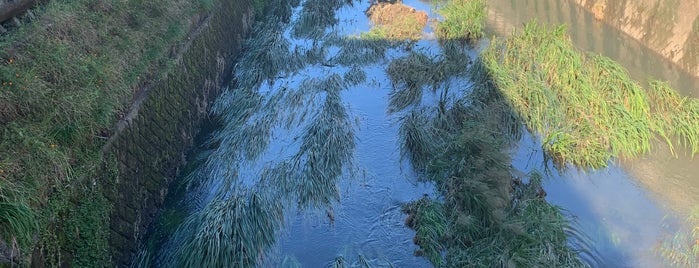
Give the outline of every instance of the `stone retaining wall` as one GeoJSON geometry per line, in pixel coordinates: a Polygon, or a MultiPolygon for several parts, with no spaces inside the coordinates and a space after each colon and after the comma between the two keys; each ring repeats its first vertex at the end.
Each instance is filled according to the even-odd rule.
{"type": "Polygon", "coordinates": [[[192,137],[196,134],[212,100],[218,95],[220,86],[230,72],[231,63],[240,51],[241,44],[253,21],[253,11],[248,0],[223,0],[215,2],[211,12],[199,17],[199,22],[188,37],[188,41],[177,49],[176,62],[165,78],[145,86],[126,117],[117,124],[117,130],[103,150],[106,160],[103,181],[106,197],[113,205],[110,217],[112,259],[115,265],[123,267],[129,266],[139,243],[157,211],[163,204],[167,189],[192,142],[192,137]]]}

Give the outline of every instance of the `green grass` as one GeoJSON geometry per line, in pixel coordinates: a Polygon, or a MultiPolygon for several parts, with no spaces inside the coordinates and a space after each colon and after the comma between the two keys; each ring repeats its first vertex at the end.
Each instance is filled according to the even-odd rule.
{"type": "Polygon", "coordinates": [[[415,254],[425,256],[436,267],[442,266],[443,262],[442,251],[444,251],[443,241],[447,231],[447,227],[446,218],[444,214],[444,205],[426,197],[424,197],[416,201],[403,205],[403,212],[407,214],[406,225],[416,231],[414,243],[422,249],[415,254]]]}
{"type": "MultiPolygon", "coordinates": [[[[327,57],[325,44],[313,45],[309,50],[293,49],[281,34],[285,23],[275,16],[269,16],[245,43],[246,54],[240,58],[231,88],[223,92],[211,110],[225,123],[207,144],[213,148],[199,168],[193,171],[185,183],[191,189],[208,194],[215,188],[213,200],[206,204],[200,204],[203,208],[188,217],[165,245],[166,256],[156,256],[169,267],[255,267],[261,264],[278,237],[278,232],[284,223],[283,213],[288,203],[298,205],[298,209],[325,209],[340,198],[336,184],[345,171],[350,169],[354,156],[355,140],[353,126],[346,108],[341,99],[341,91],[366,79],[366,74],[358,67],[349,68],[344,77],[339,74],[306,78],[292,87],[286,79],[274,92],[266,92],[266,87],[272,85],[274,81],[302,69],[309,64],[322,63],[327,57]],[[267,150],[275,131],[281,128],[288,130],[299,128],[298,151],[280,162],[263,167],[257,176],[246,178],[239,177],[238,172],[257,162],[267,150]]],[[[287,12],[277,10],[291,7],[272,4],[267,11],[273,14],[287,12]]],[[[291,259],[285,259],[283,266],[296,267],[298,263],[291,259]]]]}
{"type": "Polygon", "coordinates": [[[242,192],[233,194],[223,199],[217,199],[211,202],[201,211],[189,217],[175,234],[175,240],[180,246],[166,260],[165,265],[169,267],[256,267],[262,259],[267,248],[275,243],[280,226],[283,221],[281,203],[277,202],[276,198],[253,192],[249,193],[242,192]]]}
{"type": "Polygon", "coordinates": [[[665,238],[658,248],[658,253],[665,259],[666,263],[674,267],[697,267],[699,264],[699,211],[695,208],[687,218],[685,224],[681,227],[680,231],[676,232],[673,236],[665,238]]]}
{"type": "Polygon", "coordinates": [[[626,70],[617,63],[605,57],[597,55],[585,55],[576,50],[566,34],[564,26],[550,30],[535,23],[528,23],[523,32],[505,40],[494,40],[488,49],[483,53],[482,62],[492,80],[502,92],[515,112],[522,118],[530,130],[541,135],[544,149],[559,166],[569,163],[582,168],[604,168],[612,158],[632,158],[649,153],[654,139],[659,137],[665,140],[673,147],[679,144],[690,149],[693,154],[699,152],[699,135],[697,131],[698,105],[695,99],[681,97],[662,82],[653,82],[646,90],[630,78],[626,70]]]}
{"type": "Polygon", "coordinates": [[[524,182],[513,177],[507,150],[520,135],[522,120],[512,109],[508,100],[491,80],[487,69],[478,63],[470,69],[473,83],[468,94],[454,98],[447,97],[449,88],[440,86],[449,78],[466,72],[468,58],[457,41],[442,42],[443,54],[433,60],[417,53],[401,59],[416,57],[418,64],[396,61],[400,71],[387,71],[395,83],[400,81],[402,86],[432,84],[442,98],[436,107],[402,106],[406,113],[401,119],[399,131],[402,156],[410,160],[412,166],[428,180],[433,181],[441,195],[439,199],[424,198],[407,205],[404,210],[409,214],[406,223],[417,232],[414,240],[421,249],[415,254],[425,256],[437,267],[584,267],[576,252],[569,247],[565,230],[570,227],[558,208],[549,204],[543,199],[541,187],[542,176],[533,173],[524,182]]]}
{"type": "Polygon", "coordinates": [[[31,244],[32,239],[31,235],[35,233],[38,229],[34,213],[28,206],[27,204],[19,202],[0,202],[0,220],[3,220],[0,224],[0,235],[8,241],[12,247],[16,246],[21,247],[31,244]]]}
{"type": "Polygon", "coordinates": [[[299,150],[294,156],[265,173],[269,185],[279,185],[281,192],[290,197],[298,203],[300,208],[323,208],[339,200],[339,192],[336,186],[345,168],[351,167],[354,159],[355,139],[353,127],[346,109],[342,104],[339,91],[327,91],[325,102],[319,112],[305,129],[299,150]]]}
{"type": "MultiPolygon", "coordinates": [[[[568,247],[565,229],[569,228],[567,220],[562,216],[558,208],[547,203],[541,195],[541,175],[532,173],[527,182],[513,179],[510,166],[511,160],[506,151],[511,141],[504,129],[510,129],[507,121],[495,121],[508,116],[499,115],[503,98],[493,98],[494,93],[484,93],[478,91],[495,89],[478,86],[469,97],[471,104],[456,104],[432,117],[417,114],[403,119],[402,126],[424,134],[425,138],[417,139],[407,138],[409,132],[401,131],[401,140],[412,142],[403,145],[402,151],[422,156],[426,179],[435,182],[441,196],[440,201],[423,198],[405,207],[409,214],[407,224],[417,232],[414,241],[422,248],[418,255],[424,255],[437,267],[490,267],[494,266],[523,267],[585,267],[574,251],[568,247]],[[434,148],[419,152],[424,147],[434,148]]],[[[414,113],[424,113],[417,109],[414,113]]]]}
{"type": "Polygon", "coordinates": [[[336,25],[338,22],[335,16],[336,10],[345,5],[351,5],[354,0],[308,0],[303,3],[303,9],[298,19],[294,23],[292,33],[296,38],[318,39],[325,35],[326,28],[336,25]]]}
{"type": "Polygon", "coordinates": [[[5,204],[0,214],[0,228],[4,239],[17,238],[24,254],[37,244],[47,255],[47,265],[58,265],[72,257],[76,266],[109,266],[107,243],[105,234],[109,206],[101,198],[101,189],[91,186],[96,178],[101,156],[99,152],[112,126],[132,99],[135,90],[146,81],[159,78],[169,70],[170,47],[185,37],[190,22],[186,18],[206,8],[211,1],[50,1],[36,10],[37,19],[0,38],[0,144],[0,203],[5,204]],[[86,195],[92,203],[76,201],[86,195]],[[38,234],[38,239],[26,239],[38,234]]]}
{"type": "Polygon", "coordinates": [[[478,40],[484,36],[486,10],[486,0],[451,0],[438,8],[438,12],[444,19],[437,26],[435,30],[438,38],[443,41],[451,40],[455,40],[467,42],[472,42],[478,40]]]}
{"type": "Polygon", "coordinates": [[[434,91],[441,85],[450,78],[464,75],[467,73],[468,61],[468,55],[464,54],[457,44],[450,42],[445,42],[449,49],[448,53],[435,57],[431,57],[423,53],[412,51],[406,56],[392,60],[386,71],[392,83],[393,87],[389,97],[389,112],[396,112],[401,111],[411,106],[416,106],[421,103],[424,87],[429,86],[434,91]]]}
{"type": "Polygon", "coordinates": [[[347,66],[351,66],[357,64],[365,64],[376,63],[385,58],[385,53],[390,46],[396,45],[396,43],[389,40],[381,39],[369,39],[362,37],[364,36],[352,37],[331,35],[327,37],[325,44],[341,47],[339,53],[329,60],[329,64],[337,64],[347,66]]]}

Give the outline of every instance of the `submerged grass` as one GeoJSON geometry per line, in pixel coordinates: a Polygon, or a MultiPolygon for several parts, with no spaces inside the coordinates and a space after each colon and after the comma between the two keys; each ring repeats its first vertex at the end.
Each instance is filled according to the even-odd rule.
{"type": "Polygon", "coordinates": [[[290,43],[283,35],[283,30],[285,25],[278,17],[271,17],[256,27],[252,38],[247,39],[245,45],[245,52],[236,66],[236,78],[239,88],[255,89],[264,81],[268,81],[272,83],[278,78],[303,68],[306,63],[302,54],[298,51],[292,51],[290,43]]]}
{"type": "Polygon", "coordinates": [[[263,259],[266,249],[275,243],[278,231],[283,222],[282,206],[275,198],[254,192],[241,192],[232,194],[224,199],[218,199],[211,202],[201,211],[189,217],[176,233],[180,236],[173,240],[180,244],[176,252],[166,258],[165,266],[170,267],[257,267],[263,259]]]}
{"type": "Polygon", "coordinates": [[[423,86],[428,85],[435,87],[438,82],[433,79],[433,71],[435,64],[427,55],[421,53],[411,52],[408,56],[396,59],[391,62],[387,69],[387,73],[393,84],[393,89],[390,94],[389,99],[389,112],[394,112],[402,110],[411,105],[416,105],[422,100],[423,86]]]}
{"type": "Polygon", "coordinates": [[[675,233],[674,236],[664,239],[658,249],[661,256],[665,259],[667,263],[673,267],[695,267],[699,266],[699,209],[695,208],[687,219],[681,230],[675,233]]]}
{"type": "MultiPolygon", "coordinates": [[[[167,243],[172,249],[158,259],[168,267],[254,267],[262,264],[269,248],[275,243],[284,219],[283,214],[289,201],[298,205],[299,209],[324,209],[339,199],[338,180],[352,163],[355,145],[353,127],[346,109],[342,102],[340,92],[347,87],[364,81],[367,75],[356,65],[343,75],[333,74],[323,77],[308,77],[299,83],[284,76],[290,75],[297,79],[296,72],[308,65],[325,64],[328,48],[322,43],[315,42],[308,48],[291,47],[290,42],[283,35],[284,21],[271,15],[246,43],[247,54],[240,59],[232,88],[225,91],[213,106],[212,112],[224,121],[224,126],[207,143],[214,148],[203,165],[191,174],[188,185],[193,186],[205,196],[200,205],[201,210],[190,215],[167,243]],[[257,168],[255,163],[267,152],[270,141],[279,128],[294,131],[298,126],[303,133],[298,139],[298,152],[279,162],[273,162],[249,178],[241,178],[245,168],[257,168]]],[[[313,16],[305,8],[328,8],[319,1],[306,1],[301,16],[313,16]]],[[[324,28],[329,21],[313,21],[308,17],[305,22],[296,22],[296,29],[306,23],[324,28]]],[[[294,261],[284,261],[286,266],[295,266],[294,261]]],[[[331,5],[341,5],[342,0],[331,5]]],[[[278,8],[289,8],[282,4],[278,8]]],[[[275,13],[273,5],[270,12],[275,13]]]]}
{"type": "MultiPolygon", "coordinates": [[[[526,182],[513,178],[509,156],[506,151],[514,137],[518,137],[521,122],[508,106],[507,100],[487,77],[475,77],[482,69],[473,68],[474,82],[470,93],[450,103],[443,103],[430,109],[414,109],[401,119],[400,135],[402,155],[409,156],[413,167],[424,172],[426,178],[434,182],[442,196],[438,201],[426,197],[405,206],[404,210],[409,214],[407,224],[417,232],[414,240],[422,249],[415,254],[426,256],[436,267],[585,267],[574,251],[569,248],[564,230],[569,226],[558,208],[547,203],[543,198],[540,175],[532,174],[526,182]]],[[[441,68],[429,68],[422,77],[439,77],[438,81],[450,76],[437,74],[441,68]]]]}
{"type": "Polygon", "coordinates": [[[339,91],[326,91],[326,99],[322,109],[305,129],[299,150],[293,157],[267,170],[262,176],[265,184],[278,186],[283,195],[298,203],[299,208],[324,208],[333,203],[339,201],[339,190],[336,185],[344,170],[351,168],[354,156],[355,142],[353,127],[346,110],[340,100],[339,91]]]}
{"type": "Polygon", "coordinates": [[[381,39],[377,40],[358,37],[337,36],[333,35],[328,37],[325,43],[329,45],[339,46],[340,50],[337,55],[336,55],[329,60],[329,64],[337,64],[346,66],[370,64],[371,63],[376,63],[385,58],[385,56],[387,49],[396,43],[389,40],[381,39]]]}
{"type": "Polygon", "coordinates": [[[294,23],[292,30],[293,37],[299,38],[318,39],[325,35],[326,29],[337,24],[338,22],[335,16],[337,9],[345,5],[352,5],[354,0],[307,0],[302,5],[303,9],[298,19],[294,23]]]}
{"type": "Polygon", "coordinates": [[[613,157],[630,158],[650,152],[652,140],[658,136],[663,138],[674,148],[674,139],[678,139],[682,145],[691,149],[693,154],[699,152],[699,134],[696,120],[699,116],[697,101],[689,98],[682,98],[664,83],[652,82],[650,89],[644,89],[629,77],[627,72],[620,65],[605,57],[596,55],[586,56],[576,50],[566,34],[564,26],[549,30],[535,23],[528,23],[522,33],[506,40],[494,40],[489,48],[483,53],[482,62],[497,87],[503,92],[512,107],[524,121],[529,129],[541,135],[545,150],[559,166],[569,163],[582,168],[604,168],[613,157]]]}
{"type": "Polygon", "coordinates": [[[392,60],[386,71],[393,85],[393,89],[389,96],[389,112],[396,112],[401,111],[410,106],[418,105],[422,99],[423,91],[425,86],[430,86],[432,91],[436,91],[439,86],[444,84],[452,77],[466,74],[468,65],[468,56],[456,44],[452,43],[447,43],[455,46],[450,46],[450,51],[443,56],[435,57],[431,57],[423,53],[412,51],[406,56],[392,60]]]}

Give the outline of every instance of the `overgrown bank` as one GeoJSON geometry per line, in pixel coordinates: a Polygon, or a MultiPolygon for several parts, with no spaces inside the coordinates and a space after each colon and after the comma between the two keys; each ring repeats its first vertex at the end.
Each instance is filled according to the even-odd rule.
{"type": "Polygon", "coordinates": [[[550,30],[535,23],[528,23],[520,34],[506,40],[495,40],[483,54],[482,61],[492,75],[493,80],[506,97],[513,110],[517,112],[530,130],[540,135],[545,150],[556,163],[562,166],[568,164],[584,168],[602,168],[615,158],[633,158],[650,152],[652,141],[657,138],[663,139],[670,146],[685,146],[694,154],[699,153],[699,100],[681,96],[664,82],[652,81],[649,88],[644,88],[630,78],[626,70],[617,63],[601,55],[585,55],[574,48],[563,27],[550,30]]]}
{"type": "Polygon", "coordinates": [[[52,1],[37,10],[37,20],[0,39],[0,168],[0,233],[6,254],[14,256],[9,262],[21,265],[99,267],[121,266],[131,253],[112,259],[123,248],[115,247],[115,228],[117,219],[135,220],[137,224],[122,232],[122,243],[135,243],[148,220],[149,211],[154,207],[179,159],[178,152],[184,149],[210,99],[235,47],[235,38],[241,38],[244,23],[230,24],[250,16],[247,1],[70,1],[52,1]],[[139,191],[114,193],[126,184],[139,191]],[[134,149],[144,144],[152,146],[142,152],[134,149]],[[111,136],[112,140],[104,155],[102,150],[111,136]],[[112,128],[120,120],[124,122],[120,128],[112,128]],[[137,212],[121,211],[125,207],[137,212]]]}
{"type": "MultiPolygon", "coordinates": [[[[699,153],[699,99],[682,96],[665,82],[652,80],[646,88],[630,78],[627,70],[615,62],[601,55],[584,54],[576,49],[566,34],[565,27],[547,28],[534,22],[525,25],[523,31],[507,39],[495,39],[484,52],[480,61],[509,105],[530,131],[540,136],[544,152],[559,168],[572,167],[587,169],[601,169],[620,158],[636,158],[652,152],[657,140],[666,143],[673,154],[677,151],[685,151],[693,155],[699,153]]],[[[681,230],[658,246],[657,251],[669,265],[680,267],[695,267],[699,261],[698,223],[695,211],[687,220],[681,230]]]]}
{"type": "Polygon", "coordinates": [[[402,153],[425,178],[435,183],[442,197],[435,199],[426,197],[404,206],[404,211],[408,214],[407,225],[416,231],[414,242],[422,248],[417,254],[426,256],[435,267],[584,267],[577,252],[570,249],[565,231],[569,223],[557,207],[546,202],[541,185],[542,175],[534,173],[524,177],[515,177],[507,151],[520,135],[521,122],[492,81],[487,69],[478,62],[470,64],[467,45],[482,37],[485,20],[485,1],[450,1],[438,11],[446,18],[436,26],[438,37],[445,53],[435,62],[417,52],[393,61],[387,71],[397,86],[391,100],[390,112],[406,112],[401,122],[402,153]],[[447,88],[440,89],[439,104],[435,107],[415,108],[425,88],[440,88],[443,82],[470,76],[472,83],[469,89],[447,88]]]}

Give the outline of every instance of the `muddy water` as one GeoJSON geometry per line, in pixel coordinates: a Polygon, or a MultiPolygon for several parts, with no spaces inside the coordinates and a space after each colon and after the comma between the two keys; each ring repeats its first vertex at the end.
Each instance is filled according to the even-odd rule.
{"type": "MultiPolygon", "coordinates": [[[[674,228],[673,215],[683,216],[699,203],[699,163],[680,149],[674,157],[664,145],[656,143],[652,154],[637,160],[629,160],[604,170],[588,173],[569,172],[565,174],[555,174],[560,180],[548,181],[546,188],[549,193],[548,200],[565,208],[578,218],[580,229],[589,235],[607,264],[614,266],[657,267],[662,265],[654,253],[660,239],[666,237],[674,228]]],[[[572,40],[581,50],[605,55],[617,61],[627,68],[633,78],[643,82],[652,79],[665,80],[685,95],[699,98],[699,79],[688,74],[632,38],[597,20],[590,14],[570,1],[548,0],[488,0],[488,28],[496,35],[508,35],[528,21],[535,19],[542,23],[553,25],[566,24],[572,40]]],[[[533,165],[540,165],[540,159],[525,152],[536,151],[539,147],[526,139],[520,145],[531,149],[520,149],[517,164],[521,169],[533,165]]]]}

